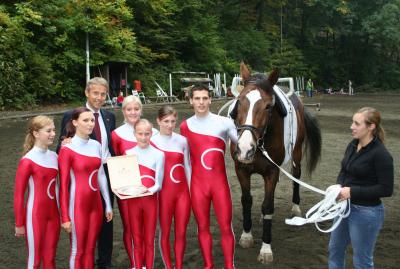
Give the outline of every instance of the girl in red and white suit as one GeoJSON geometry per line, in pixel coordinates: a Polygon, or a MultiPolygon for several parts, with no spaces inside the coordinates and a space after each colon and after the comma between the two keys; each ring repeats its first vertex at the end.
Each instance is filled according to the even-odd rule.
{"type": "Polygon", "coordinates": [[[90,269],[94,267],[94,255],[96,242],[100,231],[103,220],[103,208],[100,195],[100,191],[106,204],[105,212],[107,221],[111,221],[112,217],[112,210],[111,203],[108,191],[107,181],[102,163],[101,145],[95,140],[89,139],[89,134],[93,131],[94,125],[94,116],[92,112],[86,108],[78,108],[73,111],[72,120],[67,126],[68,136],[76,131],[70,143],[63,146],[59,152],[60,186],[60,201],[62,226],[67,232],[71,233],[70,237],[71,245],[70,269],[90,269]]]}
{"type": "Polygon", "coordinates": [[[186,230],[190,215],[191,204],[188,184],[191,176],[191,171],[188,146],[186,138],[173,132],[176,125],[177,111],[172,107],[167,105],[160,108],[158,113],[157,122],[160,127],[160,132],[152,137],[151,141],[154,146],[164,152],[165,156],[164,175],[162,190],[159,195],[159,212],[160,234],[159,240],[161,255],[166,269],[182,269],[184,253],[186,245],[186,230]],[[175,266],[172,265],[170,243],[169,243],[172,220],[174,217],[175,231],[174,249],[175,253],[175,266]]]}
{"type": "Polygon", "coordinates": [[[147,269],[152,269],[154,261],[154,243],[157,220],[157,215],[158,201],[157,192],[161,190],[162,183],[164,172],[164,153],[150,145],[150,140],[152,133],[152,126],[149,121],[142,119],[135,124],[135,136],[137,140],[137,146],[125,151],[127,155],[137,155],[138,159],[140,174],[142,183],[145,187],[145,191],[151,195],[128,199],[129,221],[134,243],[134,255],[136,268],[141,268],[145,265],[147,269]]]}
{"type": "Polygon", "coordinates": [[[28,127],[29,131],[26,137],[24,147],[24,157],[20,160],[16,174],[14,200],[15,226],[15,236],[20,237],[26,236],[26,240],[28,251],[27,268],[39,268],[42,263],[43,269],[49,269],[56,268],[55,263],[56,249],[59,238],[60,226],[59,213],[57,203],[57,195],[56,178],[58,173],[57,154],[47,148],[53,143],[55,135],[55,129],[53,120],[46,116],[37,116],[31,120],[28,127]],[[27,187],[29,191],[26,204],[24,202],[24,197],[27,187]]]}
{"type": "MultiPolygon", "coordinates": [[[[119,127],[112,132],[112,146],[116,156],[126,155],[125,151],[132,148],[137,145],[136,137],[134,135],[134,126],[140,118],[142,111],[142,105],[140,100],[138,97],[130,95],[123,100],[122,106],[122,110],[125,121],[124,124],[119,127]]],[[[128,209],[128,200],[117,199],[118,205],[123,226],[123,240],[125,248],[131,263],[131,268],[135,268],[133,249],[133,245],[132,236],[130,230],[129,218],[128,209]]],[[[153,128],[153,134],[158,132],[153,128]]]]}

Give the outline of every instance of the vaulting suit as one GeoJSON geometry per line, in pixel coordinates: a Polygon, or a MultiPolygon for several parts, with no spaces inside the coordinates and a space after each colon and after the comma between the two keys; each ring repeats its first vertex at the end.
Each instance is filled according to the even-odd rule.
{"type": "Polygon", "coordinates": [[[227,178],[224,155],[228,136],[235,144],[237,141],[237,134],[236,129],[232,120],[209,112],[205,117],[199,117],[195,115],[181,123],[180,129],[182,135],[186,137],[189,145],[192,173],[190,189],[192,206],[193,210],[198,226],[198,238],[205,264],[204,269],[210,269],[214,268],[212,253],[212,237],[210,231],[210,207],[212,202],[221,233],[221,243],[224,256],[224,268],[229,269],[234,268],[234,246],[235,242],[234,235],[232,228],[232,203],[230,190],[227,178]]]}
{"type": "Polygon", "coordinates": [[[27,247],[28,251],[27,266],[28,269],[39,269],[41,262],[44,269],[52,269],[56,268],[55,263],[56,250],[60,232],[60,219],[57,202],[57,186],[56,180],[58,172],[57,154],[49,150],[44,150],[35,146],[20,160],[16,174],[15,184],[14,201],[15,225],[17,227],[25,226],[27,247]],[[26,203],[24,203],[24,196],[27,186],[29,190],[26,203]]]}

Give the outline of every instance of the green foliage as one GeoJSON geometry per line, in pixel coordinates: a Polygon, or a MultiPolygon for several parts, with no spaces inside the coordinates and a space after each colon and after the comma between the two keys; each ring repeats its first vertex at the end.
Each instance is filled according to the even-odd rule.
{"type": "Polygon", "coordinates": [[[282,51],[278,46],[270,58],[269,65],[267,66],[267,70],[271,70],[274,68],[278,68],[280,77],[288,77],[293,76],[294,73],[297,76],[301,76],[314,78],[314,74],[312,73],[312,69],[306,63],[301,51],[289,43],[285,41],[282,45],[282,51]]]}
{"type": "Polygon", "coordinates": [[[339,88],[351,79],[356,87],[396,89],[400,82],[400,30],[398,26],[400,14],[400,0],[375,1],[311,0],[290,1],[286,0],[212,1],[184,0],[87,0],[83,1],[55,0],[44,1],[32,0],[28,1],[8,1],[0,5],[0,109],[15,108],[24,108],[43,102],[58,102],[81,99],[85,81],[85,42],[88,35],[90,43],[90,66],[101,65],[109,61],[129,62],[129,81],[140,78],[147,95],[154,95],[154,80],[168,88],[168,73],[177,70],[216,72],[226,72],[228,78],[239,71],[239,64],[242,59],[256,71],[263,72],[278,67],[282,76],[301,76],[313,78],[316,87],[330,87],[339,88]]]}
{"type": "Polygon", "coordinates": [[[84,86],[85,66],[85,47],[86,33],[89,33],[90,45],[93,49],[91,55],[91,65],[99,65],[111,60],[138,61],[134,33],[123,25],[132,18],[132,11],[126,6],[124,1],[80,1],[72,2],[65,0],[53,0],[49,1],[30,1],[7,6],[0,6],[0,32],[1,36],[0,51],[0,59],[2,64],[7,67],[1,71],[1,77],[14,77],[20,79],[17,81],[1,80],[0,85],[1,96],[9,96],[0,102],[3,109],[25,102],[29,105],[33,105],[38,101],[44,102],[70,100],[82,96],[82,90],[84,86]],[[8,66],[7,62],[12,62],[20,60],[21,64],[8,66]],[[12,93],[6,90],[12,88],[12,93]],[[14,97],[13,93],[19,94],[14,97]],[[17,77],[16,73],[21,73],[17,77]]]}

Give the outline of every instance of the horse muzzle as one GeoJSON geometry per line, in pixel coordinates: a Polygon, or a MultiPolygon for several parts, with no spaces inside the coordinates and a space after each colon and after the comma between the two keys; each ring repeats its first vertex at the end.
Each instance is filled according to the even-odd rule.
{"type": "Polygon", "coordinates": [[[234,150],[234,155],[235,155],[237,160],[242,163],[249,164],[253,162],[254,160],[256,150],[256,146],[255,145],[251,145],[250,148],[245,150],[241,149],[239,145],[237,145],[235,151],[234,150]]]}

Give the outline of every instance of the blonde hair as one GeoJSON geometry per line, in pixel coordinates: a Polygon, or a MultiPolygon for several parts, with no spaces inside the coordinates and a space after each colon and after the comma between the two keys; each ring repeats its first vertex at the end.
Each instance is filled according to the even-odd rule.
{"type": "Polygon", "coordinates": [[[383,144],[385,140],[385,132],[381,124],[381,115],[379,111],[374,108],[370,107],[363,107],[356,112],[364,115],[365,119],[365,123],[368,125],[375,124],[375,128],[373,131],[373,135],[379,139],[383,144]]]}
{"type": "Polygon", "coordinates": [[[140,108],[141,111],[142,109],[142,103],[139,97],[131,95],[130,95],[126,97],[125,97],[122,103],[122,109],[124,109],[129,103],[133,102],[138,104],[140,108]]]}
{"type": "Polygon", "coordinates": [[[137,126],[141,124],[145,125],[146,126],[150,127],[151,130],[153,127],[153,125],[149,120],[145,119],[139,119],[135,124],[134,126],[135,130],[137,126]]]}
{"type": "Polygon", "coordinates": [[[33,132],[37,132],[46,126],[54,123],[53,119],[47,116],[41,115],[40,115],[31,119],[28,123],[27,133],[25,137],[25,140],[23,146],[23,152],[22,150],[23,155],[24,155],[32,149],[35,143],[35,138],[33,134],[33,132]]]}

